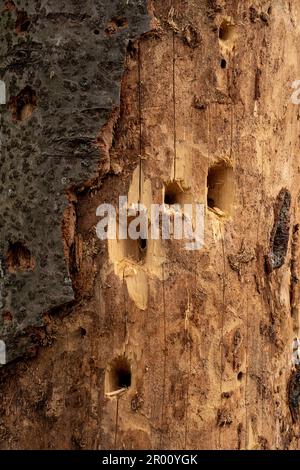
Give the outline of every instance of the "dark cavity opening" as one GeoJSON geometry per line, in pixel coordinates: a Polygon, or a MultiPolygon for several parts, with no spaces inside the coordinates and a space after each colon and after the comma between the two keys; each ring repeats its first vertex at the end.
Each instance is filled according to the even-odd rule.
{"type": "Polygon", "coordinates": [[[139,247],[142,252],[144,252],[147,248],[147,239],[141,238],[139,240],[139,247]]]}
{"type": "Polygon", "coordinates": [[[230,41],[234,39],[235,31],[235,26],[227,21],[225,19],[221,24],[219,28],[219,38],[220,40],[225,42],[230,41]]]}
{"type": "Polygon", "coordinates": [[[11,243],[10,242],[6,256],[6,262],[7,268],[9,272],[26,271],[31,271],[35,268],[35,263],[30,251],[23,243],[19,242],[11,243]]]}
{"type": "Polygon", "coordinates": [[[125,388],[126,389],[130,388],[132,381],[131,367],[129,361],[124,357],[118,357],[112,361],[106,372],[106,393],[112,393],[125,388]]]}
{"type": "Polygon", "coordinates": [[[239,372],[237,375],[237,377],[238,381],[242,381],[244,373],[243,375],[243,372],[239,372]]]}
{"type": "Polygon", "coordinates": [[[87,333],[85,328],[81,327],[79,329],[79,333],[81,337],[82,337],[86,336],[86,332],[87,333]]]}
{"type": "Polygon", "coordinates": [[[26,86],[18,95],[10,99],[9,107],[12,112],[12,116],[14,121],[23,121],[29,118],[32,114],[37,104],[37,98],[36,93],[30,86],[26,86]]]}
{"type": "Polygon", "coordinates": [[[123,29],[128,27],[128,22],[127,18],[123,17],[113,17],[109,22],[105,30],[106,34],[110,35],[114,34],[119,31],[117,30],[123,29]]]}
{"type": "Polygon", "coordinates": [[[184,203],[183,198],[184,200],[184,193],[183,191],[177,182],[172,182],[165,186],[164,201],[165,204],[169,205],[182,204],[184,203]]]}
{"type": "Polygon", "coordinates": [[[24,11],[18,11],[17,14],[17,19],[15,24],[15,28],[18,34],[19,33],[24,33],[28,31],[31,24],[26,12],[24,11]]]}
{"type": "MultiPolygon", "coordinates": [[[[128,217],[127,222],[128,231],[127,234],[127,239],[124,240],[124,253],[125,257],[132,260],[137,263],[143,262],[146,256],[147,250],[147,239],[143,238],[133,239],[130,236],[129,230],[130,224],[133,219],[132,217],[128,217]]],[[[142,236],[141,229],[140,225],[138,229],[142,236]]]]}
{"type": "Polygon", "coordinates": [[[232,209],[234,193],[233,171],[232,167],[228,166],[223,162],[209,168],[207,178],[207,206],[211,209],[218,213],[230,214],[232,209]]]}
{"type": "Polygon", "coordinates": [[[222,59],[220,63],[221,68],[224,69],[226,68],[227,64],[226,60],[224,59],[222,59]]]}

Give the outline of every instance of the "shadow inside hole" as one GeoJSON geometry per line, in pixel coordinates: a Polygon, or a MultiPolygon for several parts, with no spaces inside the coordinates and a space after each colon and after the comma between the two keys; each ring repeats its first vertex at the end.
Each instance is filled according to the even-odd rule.
{"type": "Polygon", "coordinates": [[[207,207],[222,215],[230,215],[232,210],[234,194],[233,169],[229,166],[222,162],[210,168],[209,167],[207,178],[207,207]]]}
{"type": "Polygon", "coordinates": [[[130,388],[132,381],[131,366],[129,362],[126,357],[122,357],[121,356],[113,360],[106,372],[105,389],[106,393],[110,394],[111,393],[116,392],[120,390],[130,388]]]}
{"type": "Polygon", "coordinates": [[[29,118],[33,114],[34,110],[37,105],[37,96],[35,91],[30,86],[26,86],[17,96],[12,96],[9,103],[9,107],[12,113],[13,121],[15,122],[19,121],[23,121],[29,118]]]}
{"type": "Polygon", "coordinates": [[[139,248],[143,253],[147,248],[147,239],[141,238],[139,240],[139,248]]]}
{"type": "Polygon", "coordinates": [[[128,27],[128,22],[127,18],[123,17],[113,17],[109,22],[105,30],[106,34],[111,35],[111,34],[115,34],[118,31],[128,27]]]}
{"type": "Polygon", "coordinates": [[[180,205],[184,204],[185,200],[185,194],[183,190],[180,186],[176,181],[173,181],[165,186],[164,199],[164,204],[172,206],[170,205],[180,204],[180,205]]]}
{"type": "Polygon", "coordinates": [[[164,199],[164,203],[170,205],[176,204],[177,203],[177,199],[175,194],[166,193],[164,199]]]}
{"type": "Polygon", "coordinates": [[[24,33],[28,31],[31,24],[26,12],[24,11],[18,11],[17,14],[17,19],[15,24],[16,32],[19,33],[24,33]]]}
{"type": "Polygon", "coordinates": [[[243,372],[240,371],[237,375],[237,379],[238,381],[242,381],[244,375],[243,372]]]}
{"type": "Polygon", "coordinates": [[[225,69],[227,65],[227,61],[224,59],[222,59],[220,63],[221,68],[224,69],[225,69]]]}
{"type": "Polygon", "coordinates": [[[224,20],[221,24],[219,28],[219,39],[224,42],[231,41],[235,38],[235,25],[226,20],[224,20]]]}
{"type": "Polygon", "coordinates": [[[33,271],[35,267],[35,261],[29,249],[21,242],[16,242],[14,243],[10,243],[6,254],[6,265],[9,272],[28,271],[33,271]]]}

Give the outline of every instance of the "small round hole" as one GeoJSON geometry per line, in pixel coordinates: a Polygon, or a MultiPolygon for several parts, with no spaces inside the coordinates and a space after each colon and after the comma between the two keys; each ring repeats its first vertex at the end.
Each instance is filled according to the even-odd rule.
{"type": "Polygon", "coordinates": [[[95,35],[99,35],[100,33],[101,32],[97,29],[95,29],[94,32],[95,35]]]}
{"type": "Polygon", "coordinates": [[[238,381],[242,381],[244,375],[243,372],[240,371],[237,375],[237,377],[238,381]]]}
{"type": "Polygon", "coordinates": [[[82,337],[86,336],[86,329],[82,327],[80,327],[79,330],[80,336],[82,337]]]}
{"type": "Polygon", "coordinates": [[[221,68],[224,69],[226,68],[227,64],[226,60],[224,59],[222,59],[220,63],[221,68]]]}
{"type": "Polygon", "coordinates": [[[141,251],[145,251],[147,247],[147,239],[140,238],[139,241],[139,247],[141,251]]]}
{"type": "Polygon", "coordinates": [[[125,18],[115,18],[115,21],[118,28],[121,28],[127,26],[128,22],[129,21],[125,18]]]}

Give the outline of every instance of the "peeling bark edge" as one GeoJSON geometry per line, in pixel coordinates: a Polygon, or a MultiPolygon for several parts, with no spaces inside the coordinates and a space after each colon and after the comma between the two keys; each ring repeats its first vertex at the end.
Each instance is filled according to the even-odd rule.
{"type": "Polygon", "coordinates": [[[94,9],[87,11],[86,3],[80,0],[63,11],[58,8],[46,14],[37,1],[33,1],[29,8],[25,1],[19,0],[18,8],[8,9],[6,4],[0,8],[4,25],[2,47],[0,51],[3,67],[0,71],[1,77],[7,85],[9,102],[11,97],[16,96],[30,83],[37,96],[37,106],[28,118],[31,130],[13,121],[10,106],[3,112],[3,134],[11,137],[3,141],[1,162],[2,170],[7,176],[7,182],[0,191],[4,221],[0,229],[0,256],[3,261],[9,244],[19,241],[21,233],[25,233],[24,241],[36,259],[36,269],[30,273],[10,274],[3,263],[3,274],[0,279],[0,338],[5,341],[7,348],[7,363],[32,352],[39,341],[32,332],[43,329],[45,316],[74,301],[74,290],[70,262],[74,248],[74,232],[76,228],[76,191],[82,187],[86,188],[109,171],[109,160],[107,154],[109,143],[104,132],[110,130],[120,104],[120,86],[125,69],[126,49],[128,42],[150,31],[153,21],[151,1],[143,0],[132,6],[122,0],[113,0],[108,8],[107,2],[97,2],[94,9]],[[105,31],[110,19],[121,14],[129,19],[125,27],[108,37],[105,31]],[[32,26],[21,36],[15,28],[18,10],[26,12],[32,26]],[[18,195],[18,188],[25,184],[19,180],[25,172],[26,165],[27,180],[33,181],[28,196],[18,195]],[[60,30],[62,48],[50,44],[51,30],[54,34],[62,20],[65,27],[60,30]],[[103,44],[105,61],[99,65],[93,53],[103,44]],[[7,186],[11,170],[15,173],[15,185],[8,196],[7,186]],[[71,97],[69,118],[62,119],[62,112],[67,113],[68,109],[63,106],[69,92],[71,97]],[[91,77],[81,77],[84,69],[82,61],[91,67],[91,77]],[[25,223],[22,216],[23,205],[31,215],[25,223]],[[5,312],[11,312],[12,320],[9,324],[2,319],[5,312]],[[61,91],[60,103],[54,114],[55,97],[61,91]],[[41,235],[38,228],[41,224],[49,228],[49,232],[41,235]],[[74,36],[74,46],[67,47],[68,34],[74,36]],[[42,32],[47,22],[49,35],[45,40],[42,32]],[[10,153],[15,154],[15,168],[11,168],[10,153]],[[82,93],[85,93],[87,108],[83,109],[82,93]],[[77,21],[81,32],[75,34],[74,25],[77,21]],[[14,202],[18,196],[22,202],[17,209],[14,202]],[[57,123],[50,120],[52,114],[56,116],[57,123]],[[109,77],[105,66],[113,71],[109,77]],[[49,65],[55,70],[48,73],[49,65]],[[97,23],[97,36],[93,27],[97,23]],[[101,95],[95,94],[98,86],[101,95]],[[23,143],[22,149],[18,144],[21,139],[23,143]],[[78,40],[82,47],[76,48],[78,40]],[[106,47],[111,40],[112,47],[106,47]],[[77,75],[78,66],[82,72],[77,75]],[[45,198],[45,187],[48,191],[45,198]],[[72,80],[67,79],[72,74],[72,80]]]}
{"type": "Polygon", "coordinates": [[[286,189],[281,189],[276,199],[274,210],[274,222],[271,234],[269,252],[265,259],[265,269],[267,274],[271,274],[274,269],[279,269],[284,263],[288,248],[290,228],[290,217],[291,197],[290,192],[286,189]]]}

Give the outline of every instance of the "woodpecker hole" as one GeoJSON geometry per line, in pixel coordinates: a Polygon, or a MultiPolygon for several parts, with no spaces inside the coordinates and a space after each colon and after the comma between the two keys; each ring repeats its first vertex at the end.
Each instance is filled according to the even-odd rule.
{"type": "Polygon", "coordinates": [[[165,186],[164,197],[164,203],[167,205],[171,205],[180,204],[180,205],[184,204],[185,200],[185,194],[183,190],[177,182],[171,182],[165,186]]]}
{"type": "Polygon", "coordinates": [[[32,114],[37,104],[37,99],[35,91],[29,86],[26,86],[18,95],[10,99],[9,107],[12,113],[13,121],[23,121],[29,118],[32,114]]]}
{"type": "Polygon", "coordinates": [[[108,35],[112,35],[116,33],[120,30],[128,27],[128,21],[126,18],[122,17],[113,17],[109,22],[105,30],[106,34],[108,35]]]}
{"type": "Polygon", "coordinates": [[[244,375],[243,372],[239,372],[237,375],[237,379],[238,381],[242,381],[244,375]]]}
{"type": "Polygon", "coordinates": [[[234,195],[233,172],[233,168],[224,164],[219,164],[210,168],[208,172],[207,181],[207,204],[208,208],[212,210],[219,215],[230,215],[232,210],[233,200],[234,195]]]}
{"type": "Polygon", "coordinates": [[[108,367],[106,371],[105,384],[105,391],[107,394],[111,394],[120,390],[130,388],[132,381],[132,377],[131,366],[127,358],[123,356],[118,356],[120,357],[115,358],[108,367]]]}
{"type": "Polygon", "coordinates": [[[24,11],[18,11],[17,14],[17,19],[15,24],[15,28],[17,33],[20,34],[27,32],[29,30],[30,24],[31,24],[26,12],[24,11]]]}
{"type": "Polygon", "coordinates": [[[7,268],[9,272],[28,271],[32,271],[35,266],[35,262],[32,256],[30,251],[23,243],[19,242],[10,243],[6,256],[6,262],[7,268]]]}
{"type": "Polygon", "coordinates": [[[235,29],[236,31],[235,25],[226,20],[224,20],[221,24],[219,28],[219,37],[220,41],[225,42],[230,42],[234,41],[235,37],[235,29]]]}
{"type": "Polygon", "coordinates": [[[222,69],[226,69],[227,63],[225,59],[222,59],[220,63],[220,65],[222,69]]]}

